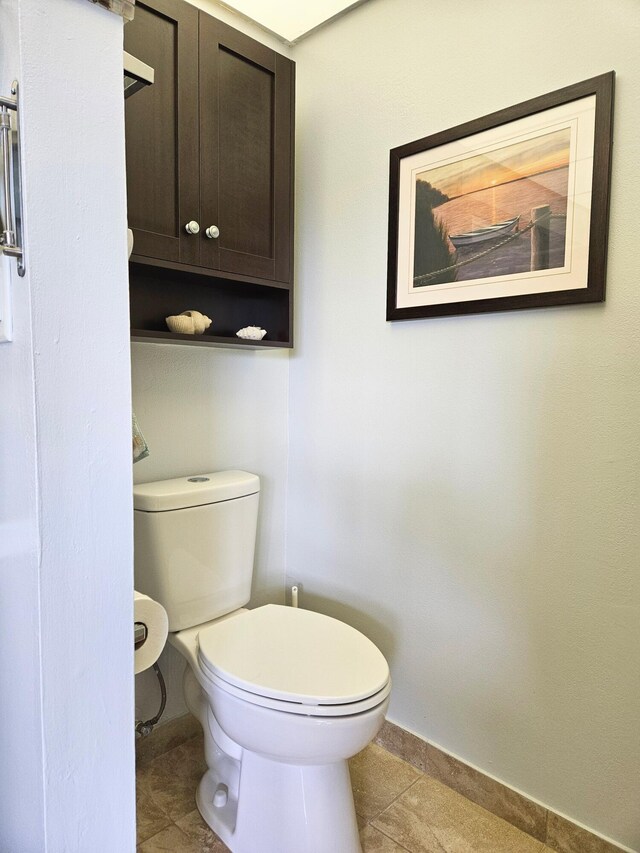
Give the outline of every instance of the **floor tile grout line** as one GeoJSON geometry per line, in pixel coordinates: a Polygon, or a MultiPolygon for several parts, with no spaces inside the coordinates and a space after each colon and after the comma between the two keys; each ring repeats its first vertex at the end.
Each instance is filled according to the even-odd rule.
{"type": "MultiPolygon", "coordinates": [[[[156,835],[163,831],[174,822],[166,813],[167,812],[162,811],[163,816],[165,817],[168,822],[167,824],[154,832],[153,835],[143,838],[139,841],[136,841],[137,845],[144,843],[152,838],[156,835]]],[[[136,821],[136,837],[138,830],[138,825],[136,821]]]]}
{"type": "Polygon", "coordinates": [[[135,758],[136,762],[136,769],[141,769],[149,765],[158,759],[164,757],[171,752],[185,745],[195,739],[202,736],[202,733],[197,733],[176,744],[165,749],[157,754],[150,757],[146,756],[138,756],[137,753],[135,758]]]}
{"type": "MultiPolygon", "coordinates": [[[[549,846],[545,842],[531,835],[524,830],[516,826],[509,821],[493,812],[444,782],[432,776],[426,772],[422,772],[395,800],[379,813],[371,818],[369,822],[377,831],[385,835],[398,845],[402,846],[399,841],[375,823],[380,818],[400,799],[423,778],[427,778],[448,789],[466,801],[472,807],[485,814],[489,820],[504,823],[530,838],[539,844],[538,853],[557,853],[556,849],[549,846]]],[[[429,822],[423,825],[430,830],[433,839],[439,848],[438,853],[447,853],[447,849],[442,845],[429,822]]],[[[409,849],[409,853],[414,852],[409,849]]]]}
{"type": "MultiPolygon", "coordinates": [[[[178,830],[189,841],[191,841],[190,837],[187,834],[175,821],[172,822],[161,830],[160,830],[152,836],[139,844],[136,849],[140,848],[147,843],[163,833],[168,829],[172,827],[178,830]]],[[[179,853],[179,851],[175,851],[175,853],[179,853]]]]}
{"type": "MultiPolygon", "coordinates": [[[[386,837],[408,853],[416,853],[416,852],[407,847],[396,838],[380,827],[371,822],[372,828],[386,837]]],[[[424,824],[424,827],[428,829],[432,837],[433,842],[438,845],[438,850],[434,853],[447,853],[447,850],[442,845],[430,824],[424,824]]],[[[372,819],[377,821],[377,818],[372,819]]]]}
{"type": "Polygon", "coordinates": [[[544,844],[546,848],[549,838],[549,825],[550,811],[551,810],[547,809],[545,818],[544,839],[544,844]]]}
{"type": "Polygon", "coordinates": [[[159,811],[169,820],[173,823],[176,823],[172,817],[154,797],[150,787],[148,787],[145,792],[159,811]]]}
{"type": "MultiPolygon", "coordinates": [[[[407,851],[407,853],[411,853],[413,852],[398,841],[398,840],[389,835],[385,832],[372,824],[373,823],[368,823],[367,826],[371,826],[371,828],[382,835],[387,838],[403,850],[407,851]]],[[[442,853],[446,853],[443,850],[442,853]]]]}
{"type": "MultiPolygon", "coordinates": [[[[156,808],[169,823],[167,826],[176,823],[171,816],[156,799],[153,795],[151,788],[151,786],[145,785],[136,777],[136,789],[139,785],[144,793],[151,801],[156,808]]],[[[164,828],[153,834],[155,835],[138,842],[141,844],[149,840],[157,834],[168,827],[163,827],[164,828]]],[[[136,816],[136,832],[138,827],[138,821],[136,816]]]]}
{"type": "Polygon", "coordinates": [[[136,786],[140,784],[142,788],[149,797],[158,810],[173,824],[177,826],[176,821],[184,817],[197,807],[195,799],[195,791],[193,795],[193,802],[190,806],[189,810],[176,816],[171,814],[154,795],[153,790],[153,785],[149,784],[145,779],[145,771],[149,771],[153,766],[163,768],[168,756],[172,753],[182,749],[202,734],[197,734],[192,737],[185,740],[162,753],[156,756],[140,768],[141,774],[141,779],[138,775],[138,770],[136,770],[136,786]]]}
{"type": "Polygon", "coordinates": [[[493,816],[509,824],[543,845],[543,849],[547,849],[548,841],[548,827],[551,811],[545,807],[544,811],[544,838],[540,838],[532,832],[502,814],[485,805],[469,794],[464,792],[453,784],[444,780],[441,776],[424,771],[423,775],[428,778],[446,787],[493,816]]]}
{"type": "MultiPolygon", "coordinates": [[[[542,845],[543,849],[547,849],[548,841],[548,824],[550,811],[545,808],[545,824],[544,839],[540,839],[523,827],[518,825],[512,821],[479,802],[472,797],[464,793],[457,788],[438,777],[425,772],[423,775],[434,782],[447,788],[467,801],[473,806],[495,819],[511,826],[532,839],[542,845]]],[[[550,850],[554,849],[549,847],[550,850]]]]}
{"type": "Polygon", "coordinates": [[[420,773],[420,775],[415,779],[402,791],[396,796],[394,800],[390,803],[380,812],[375,817],[377,818],[393,805],[421,780],[425,775],[424,773],[420,773]]]}
{"type": "MultiPolygon", "coordinates": [[[[377,820],[414,786],[427,774],[415,768],[414,769],[418,770],[419,775],[401,792],[397,795],[395,799],[390,803],[376,815],[370,818],[368,823],[374,829],[392,841],[408,853],[414,853],[410,849],[406,847],[395,838],[374,824],[373,821],[377,820]]],[[[430,827],[429,828],[431,833],[436,843],[440,849],[439,853],[447,853],[444,849],[430,827]]]]}
{"type": "MultiPolygon", "coordinates": [[[[376,819],[389,808],[415,784],[419,781],[420,777],[419,775],[418,777],[408,784],[406,788],[402,789],[393,800],[386,805],[379,811],[368,817],[360,813],[356,809],[356,814],[368,823],[376,819]]],[[[421,773],[420,775],[425,775],[421,773]]]]}

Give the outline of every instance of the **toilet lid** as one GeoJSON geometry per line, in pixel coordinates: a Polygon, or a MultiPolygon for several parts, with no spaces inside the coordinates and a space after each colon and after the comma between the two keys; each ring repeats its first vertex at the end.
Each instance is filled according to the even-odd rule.
{"type": "Polygon", "coordinates": [[[385,658],[373,643],[357,630],[333,618],[307,610],[277,605],[265,605],[211,625],[198,634],[199,660],[203,669],[230,685],[260,696],[308,705],[340,705],[358,702],[379,692],[389,683],[389,670],[385,658]]]}

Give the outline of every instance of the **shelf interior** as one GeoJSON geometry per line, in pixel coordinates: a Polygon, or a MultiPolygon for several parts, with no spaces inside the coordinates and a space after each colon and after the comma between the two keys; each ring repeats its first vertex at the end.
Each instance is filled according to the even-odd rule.
{"type": "Polygon", "coordinates": [[[130,304],[132,335],[135,339],[210,345],[230,345],[255,348],[279,346],[291,346],[291,294],[288,289],[268,287],[262,285],[210,277],[177,270],[167,270],[133,261],[130,265],[130,304]],[[166,316],[179,314],[187,310],[197,310],[212,319],[212,324],[203,336],[179,335],[168,331],[165,320],[166,316]],[[263,341],[245,341],[236,337],[236,331],[247,326],[258,326],[268,331],[263,341]]]}

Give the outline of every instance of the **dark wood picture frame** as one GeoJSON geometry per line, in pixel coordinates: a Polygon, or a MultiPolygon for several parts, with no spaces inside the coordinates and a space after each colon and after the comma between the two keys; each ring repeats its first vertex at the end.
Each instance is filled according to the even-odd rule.
{"type": "MultiPolygon", "coordinates": [[[[615,75],[612,71],[390,150],[390,166],[387,321],[604,301],[606,271],[615,75]],[[505,199],[508,185],[524,180],[540,189],[539,174],[533,168],[543,169],[543,153],[552,138],[564,146],[565,166],[550,165],[547,174],[563,172],[566,189],[563,194],[547,192],[564,202],[566,212],[554,214],[551,205],[531,209],[531,219],[525,224],[503,212],[504,221],[493,224],[490,219],[453,237],[441,212],[433,216],[432,211],[463,199],[468,217],[473,194],[476,208],[497,182],[505,199]],[[446,248],[448,279],[435,251],[429,257],[426,238],[416,250],[417,210],[416,199],[425,182],[429,193],[429,216],[446,248]],[[518,263],[530,263],[530,267],[496,263],[496,252],[508,252],[507,244],[520,245],[518,263]],[[551,219],[564,220],[553,237],[560,260],[553,269],[549,251],[551,219]],[[449,197],[420,176],[434,176],[460,192],[449,197]],[[488,160],[495,166],[498,157],[501,178],[489,182],[488,160]],[[522,261],[524,240],[530,241],[532,254],[522,261]],[[416,275],[419,262],[430,264],[428,273],[416,275]],[[528,155],[535,166],[505,166],[525,160],[528,155]],[[465,178],[477,173],[478,192],[465,178]],[[490,272],[486,259],[493,251],[495,272],[490,272]],[[472,263],[484,271],[474,279],[472,263]],[[456,280],[460,274],[468,277],[464,282],[456,280]],[[471,260],[465,260],[464,252],[471,253],[471,260]],[[523,153],[528,145],[534,154],[523,153]]],[[[420,236],[424,235],[424,213],[420,213],[420,236]]],[[[490,206],[484,202],[482,210],[486,213],[490,206]]]]}

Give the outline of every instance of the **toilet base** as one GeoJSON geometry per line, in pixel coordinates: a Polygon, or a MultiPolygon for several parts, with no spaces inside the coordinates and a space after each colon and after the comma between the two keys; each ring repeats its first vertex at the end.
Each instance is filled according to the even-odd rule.
{"type": "Polygon", "coordinates": [[[204,677],[196,658],[197,632],[185,632],[175,635],[172,641],[188,660],[184,678],[185,699],[190,710],[201,722],[204,733],[204,751],[208,769],[198,787],[196,802],[202,817],[233,853],[362,853],[347,760],[372,742],[382,723],[389,703],[388,688],[379,704],[358,714],[318,716],[285,712],[250,702],[227,691],[217,682],[204,677]]]}
{"type": "Polygon", "coordinates": [[[205,821],[234,853],[338,853],[361,853],[361,849],[347,761],[317,766],[283,764],[244,750],[240,765],[230,758],[228,767],[215,766],[207,771],[200,783],[196,799],[198,808],[205,821]],[[225,802],[225,789],[229,792],[225,802]]]}

